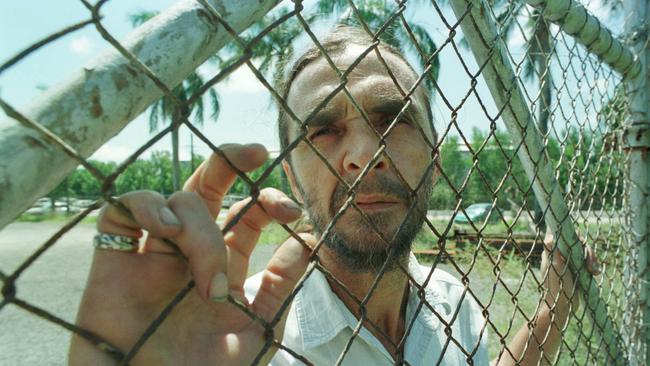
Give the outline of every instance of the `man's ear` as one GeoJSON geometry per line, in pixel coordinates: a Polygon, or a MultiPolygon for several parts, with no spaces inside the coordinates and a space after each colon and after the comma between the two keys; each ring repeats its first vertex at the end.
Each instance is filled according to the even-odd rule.
{"type": "Polygon", "coordinates": [[[296,180],[291,167],[289,163],[285,160],[283,160],[282,163],[282,167],[286,175],[289,182],[292,193],[299,203],[304,204],[304,201],[299,189],[298,190],[296,180]]]}
{"type": "Polygon", "coordinates": [[[441,150],[437,149],[432,151],[432,159],[434,160],[434,164],[433,171],[431,175],[432,186],[436,186],[435,185],[437,181],[440,176],[441,172],[440,173],[441,161],[440,155],[439,153],[440,151],[441,150]]]}

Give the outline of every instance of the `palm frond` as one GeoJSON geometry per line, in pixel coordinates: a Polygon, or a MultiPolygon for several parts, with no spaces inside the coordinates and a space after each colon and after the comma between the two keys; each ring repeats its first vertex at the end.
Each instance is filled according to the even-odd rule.
{"type": "Polygon", "coordinates": [[[150,133],[155,133],[158,129],[159,116],[161,105],[161,100],[159,100],[155,102],[150,106],[149,119],[149,127],[150,133]]]}
{"type": "Polygon", "coordinates": [[[347,7],[348,3],[346,0],[319,0],[316,5],[316,10],[319,14],[326,15],[337,14],[344,10],[347,7]]]}
{"type": "Polygon", "coordinates": [[[438,81],[440,66],[439,55],[435,54],[437,50],[437,46],[435,42],[428,32],[421,26],[417,24],[411,24],[410,27],[413,33],[415,40],[412,40],[405,29],[403,37],[407,37],[408,41],[404,42],[408,50],[413,51],[417,56],[421,64],[425,67],[428,60],[431,58],[430,63],[431,67],[429,72],[433,80],[427,78],[426,81],[430,88],[433,88],[433,81],[438,81]]]}
{"type": "Polygon", "coordinates": [[[196,125],[201,126],[203,126],[204,118],[204,109],[203,98],[198,98],[195,103],[191,106],[190,113],[192,112],[194,113],[196,125]]]}
{"type": "Polygon", "coordinates": [[[208,92],[209,97],[210,97],[212,112],[211,118],[216,122],[218,119],[220,112],[220,99],[218,94],[215,90],[211,88],[208,92]]]}
{"type": "Polygon", "coordinates": [[[524,6],[524,2],[512,2],[514,3],[509,3],[496,13],[496,19],[498,26],[499,24],[500,31],[503,35],[504,39],[510,36],[513,31],[514,31],[517,24],[517,17],[520,16],[524,6]]]}
{"type": "Polygon", "coordinates": [[[151,11],[141,10],[137,12],[138,13],[128,15],[128,18],[132,26],[132,27],[136,27],[146,22],[158,14],[158,12],[156,11],[151,11]]]}

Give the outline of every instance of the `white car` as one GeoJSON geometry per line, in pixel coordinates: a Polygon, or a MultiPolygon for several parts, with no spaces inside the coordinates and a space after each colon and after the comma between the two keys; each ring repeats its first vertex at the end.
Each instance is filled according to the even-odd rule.
{"type": "Polygon", "coordinates": [[[235,203],[246,198],[245,196],[237,195],[226,195],[223,200],[222,203],[222,207],[225,208],[229,208],[235,203]]]}

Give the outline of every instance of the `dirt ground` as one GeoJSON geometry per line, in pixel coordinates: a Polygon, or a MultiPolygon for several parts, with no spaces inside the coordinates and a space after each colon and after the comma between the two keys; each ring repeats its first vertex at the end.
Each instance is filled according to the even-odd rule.
{"type": "MultiPolygon", "coordinates": [[[[69,322],[74,322],[75,317],[88,272],[93,249],[91,243],[95,230],[94,224],[81,223],[65,235],[25,271],[18,279],[16,297],[47,311],[69,322]]],[[[63,365],[67,363],[67,351],[70,339],[70,331],[29,313],[10,303],[0,310],[0,365],[63,365]]],[[[30,223],[12,223],[0,231],[0,270],[5,275],[9,275],[55,232],[63,226],[64,222],[50,222],[30,223]]],[[[251,272],[256,272],[264,267],[266,262],[275,248],[272,244],[257,247],[251,262],[251,272]]]]}

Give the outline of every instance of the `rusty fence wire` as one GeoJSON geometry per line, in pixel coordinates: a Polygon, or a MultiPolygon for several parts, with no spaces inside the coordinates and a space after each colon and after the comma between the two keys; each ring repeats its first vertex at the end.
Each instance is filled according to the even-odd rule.
{"type": "MultiPolygon", "coordinates": [[[[0,130],[3,160],[14,160],[1,169],[0,225],[6,226],[80,165],[101,185],[101,198],[64,223],[32,253],[0,270],[2,289],[0,317],[15,308],[29,315],[59,326],[87,340],[121,364],[128,364],[194,287],[193,280],[183,285],[129,349],[120,349],[98,332],[90,332],[21,292],[21,277],[47,258],[65,235],[107,203],[131,214],[116,198],[116,180],[155,144],[183,126],[215,154],[225,159],[245,186],[251,200],[221,228],[225,236],[256,203],[261,189],[296,148],[318,157],[320,166],[345,190],[344,199],[324,225],[314,246],[303,242],[294,225],[278,225],[284,237],[294,237],[309,249],[312,264],[281,308],[286,310],[309,277],[318,272],[353,299],[359,321],[334,362],[345,365],[349,350],[365,328],[401,355],[415,323],[405,323],[402,337],[396,342],[366,315],[365,308],[394,256],[390,250],[367,295],[358,298],[320,261],[320,250],[336,231],[336,224],[348,211],[357,213],[366,229],[388,248],[392,239],[356,202],[355,196],[380,160],[400,183],[410,203],[400,229],[419,216],[425,221],[411,248],[421,263],[431,268],[428,277],[440,269],[454,276],[463,287],[462,296],[477,304],[484,319],[479,338],[486,339],[490,360],[521,360],[509,343],[521,327],[528,327],[527,346],[543,348],[549,339],[534,332],[541,307],[556,305],[545,284],[550,276],[572,272],[575,285],[562,290],[571,298],[568,321],[554,324],[561,334],[558,353],[541,354],[535,364],[644,364],[647,349],[645,297],[647,230],[647,137],[630,138],[631,131],[647,136],[647,126],[635,125],[634,111],[634,79],[646,73],[638,59],[646,52],[646,41],[631,37],[624,25],[635,17],[622,3],[610,2],[583,5],[609,17],[600,21],[575,2],[517,1],[323,1],[283,3],[273,10],[274,2],[183,1],[149,21],[126,42],[117,41],[102,23],[107,1],[80,1],[88,9],[88,19],[69,26],[29,46],[0,65],[0,73],[11,73],[13,67],[60,37],[93,25],[114,50],[105,65],[99,61],[65,86],[47,94],[30,111],[10,104],[0,96],[0,105],[7,117],[0,130]],[[236,167],[192,118],[194,103],[240,68],[248,68],[272,98],[282,118],[298,127],[280,152],[255,174],[246,174],[236,167]],[[378,147],[354,179],[344,176],[311,135],[310,122],[337,97],[343,97],[373,131],[378,147]],[[87,158],[123,126],[162,97],[175,112],[172,121],[107,174],[87,158]],[[300,115],[288,104],[288,93],[278,81],[287,76],[286,65],[309,46],[340,81],[308,114],[300,115]],[[430,160],[420,181],[414,182],[398,153],[386,143],[413,107],[419,88],[430,88],[435,134],[420,124],[418,129],[430,160]],[[355,69],[366,59],[376,60],[394,82],[402,102],[380,129],[348,86],[356,80],[355,69]],[[326,42],[326,28],[337,22],[350,25],[366,33],[368,42],[357,58],[342,69],[326,42]],[[221,68],[186,95],[176,87],[210,56],[221,68]],[[411,84],[392,72],[385,43],[399,50],[414,66],[417,76],[411,84]],[[551,256],[560,251],[569,264],[568,268],[540,267],[546,229],[552,233],[551,256]],[[590,275],[582,261],[587,244],[600,262],[600,274],[590,275]],[[191,54],[186,59],[155,61],[176,44],[175,53],[191,54]],[[57,103],[65,110],[49,118],[57,103]],[[426,185],[431,174],[438,177],[431,188],[426,185]],[[117,62],[109,76],[101,74],[117,62]],[[38,176],[38,183],[23,183],[38,176]]],[[[426,283],[418,282],[401,262],[395,270],[405,274],[421,302],[416,312],[430,311],[445,329],[442,352],[433,359],[445,365],[445,349],[458,349],[464,362],[471,363],[481,344],[465,345],[452,330],[461,305],[444,314],[424,297],[426,283]]],[[[273,347],[306,365],[315,362],[273,336],[282,312],[266,320],[231,295],[227,300],[266,330],[264,346],[250,358],[255,365],[273,347]]],[[[396,355],[394,364],[411,364],[396,355]]],[[[3,86],[1,94],[10,95],[11,89],[3,86]]]]}

